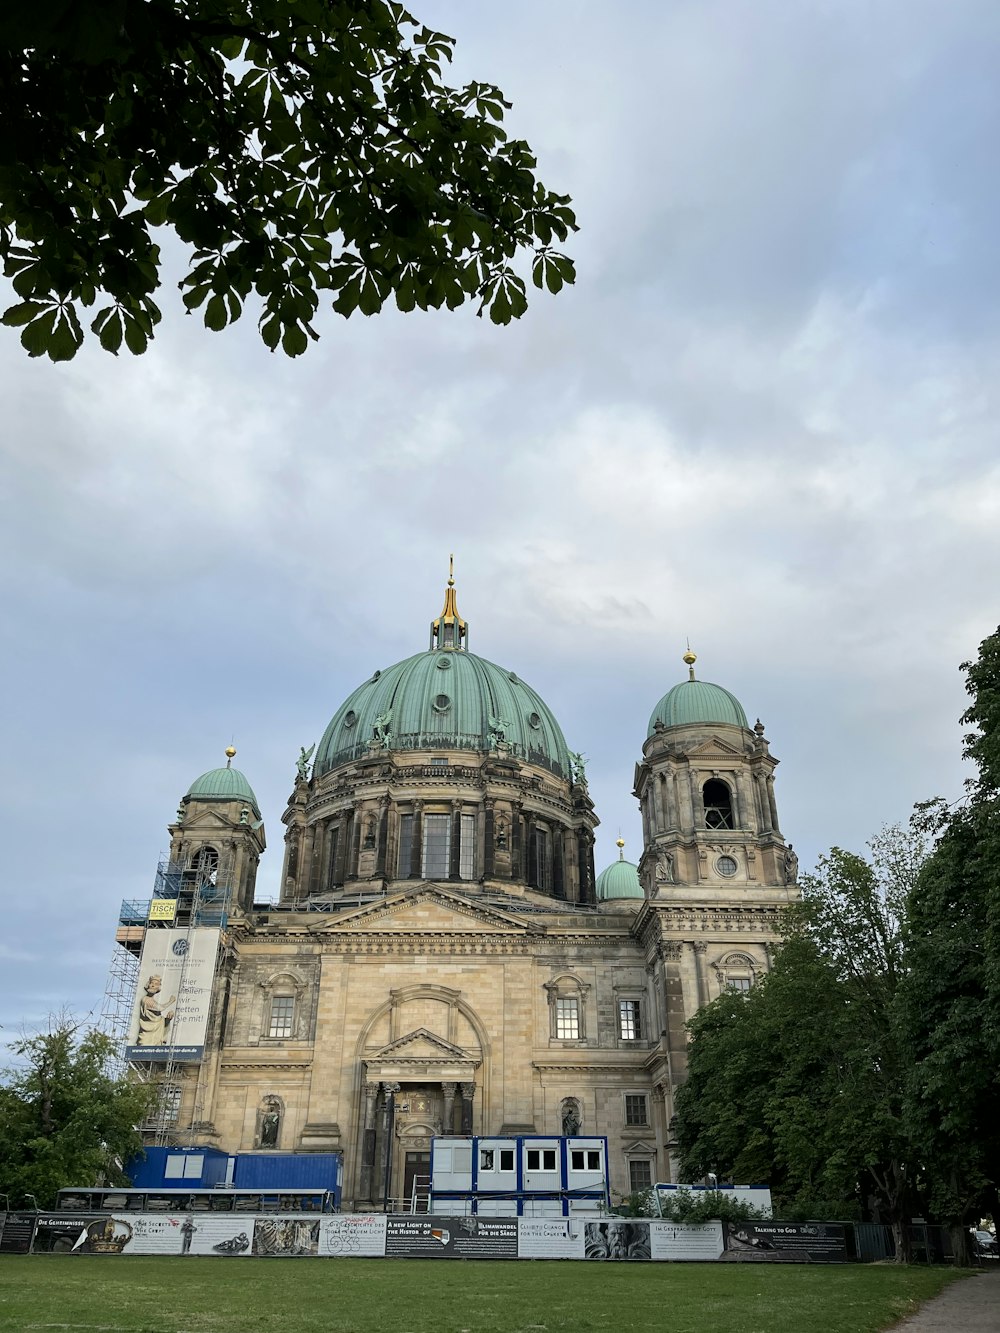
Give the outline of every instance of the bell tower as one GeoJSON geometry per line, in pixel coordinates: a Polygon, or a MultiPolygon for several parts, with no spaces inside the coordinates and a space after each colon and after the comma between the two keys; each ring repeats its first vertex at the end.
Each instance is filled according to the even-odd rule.
{"type": "Polygon", "coordinates": [[[174,822],[169,825],[171,865],[180,873],[181,891],[198,889],[203,897],[214,897],[228,905],[222,910],[247,912],[252,908],[258,862],[266,847],[263,821],[255,794],[244,774],[231,766],[237,750],[230,745],[225,752],[227,761],[225,767],[210,770],[195,780],[181,800],[174,822]]]}
{"type": "Polygon", "coordinates": [[[797,858],[780,830],[774,787],[774,771],[777,766],[759,719],[751,729],[741,704],[727,689],[695,678],[695,654],[689,650],[682,656],[689,669],[688,679],[673,687],[654,709],[634,785],[643,820],[643,851],[639,872],[647,898],[654,898],[690,889],[726,897],[758,885],[782,887],[796,883],[797,858]]]}

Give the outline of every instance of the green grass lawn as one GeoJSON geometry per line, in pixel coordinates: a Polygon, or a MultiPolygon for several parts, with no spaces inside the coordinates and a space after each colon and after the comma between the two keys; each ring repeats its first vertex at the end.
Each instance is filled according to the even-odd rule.
{"type": "Polygon", "coordinates": [[[598,1264],[562,1262],[354,1259],[312,1260],[65,1256],[0,1256],[0,1330],[91,1330],[102,1333],[300,1333],[383,1330],[393,1333],[577,1333],[585,1330],[751,1333],[874,1333],[910,1312],[957,1276],[949,1270],[879,1266],[726,1266],[706,1264],[598,1264]]]}

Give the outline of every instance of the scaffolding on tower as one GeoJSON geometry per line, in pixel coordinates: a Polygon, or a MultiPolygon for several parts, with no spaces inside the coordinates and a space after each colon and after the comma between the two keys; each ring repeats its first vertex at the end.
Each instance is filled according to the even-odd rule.
{"type": "MultiPolygon", "coordinates": [[[[158,1100],[141,1128],[154,1135],[155,1145],[162,1146],[177,1136],[178,1097],[174,1082],[180,1067],[188,1063],[174,1058],[174,1028],[170,1030],[167,1059],[159,1062],[139,1062],[127,1059],[130,1032],[136,1005],[142,951],[148,930],[171,928],[182,932],[188,944],[177,981],[177,995],[183,994],[193,930],[202,927],[226,928],[231,894],[230,879],[218,864],[202,861],[187,869],[165,859],[158,864],[152,899],[125,899],[121,904],[116,939],[98,1025],[114,1042],[113,1073],[159,1084],[158,1100]]],[[[193,1136],[204,1091],[199,1071],[189,1136],[193,1136]]]]}

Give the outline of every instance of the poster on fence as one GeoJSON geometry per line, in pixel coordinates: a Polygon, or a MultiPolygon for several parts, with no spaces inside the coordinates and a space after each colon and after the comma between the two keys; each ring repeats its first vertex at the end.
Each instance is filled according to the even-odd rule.
{"type": "Polygon", "coordinates": [[[391,1216],[387,1218],[385,1253],[387,1257],[516,1259],[518,1255],[518,1220],[514,1218],[504,1219],[467,1216],[451,1217],[391,1216]]]}
{"type": "Polygon", "coordinates": [[[344,1214],[324,1217],[320,1221],[319,1254],[323,1256],[358,1257],[380,1257],[385,1254],[387,1222],[386,1214],[344,1214]]]}
{"type": "Polygon", "coordinates": [[[723,1253],[724,1247],[723,1227],[719,1220],[701,1224],[681,1224],[655,1220],[650,1222],[650,1258],[654,1260],[679,1261],[717,1261],[723,1253]]]}
{"type": "Polygon", "coordinates": [[[651,1259],[650,1234],[650,1222],[645,1220],[614,1219],[606,1221],[585,1223],[585,1257],[589,1260],[647,1260],[651,1259]]]}
{"type": "Polygon", "coordinates": [[[523,1218],[519,1220],[518,1254],[520,1258],[543,1259],[584,1259],[584,1223],[577,1218],[551,1217],[547,1218],[523,1218]]]}
{"type": "Polygon", "coordinates": [[[726,1249],[722,1259],[731,1262],[847,1262],[845,1226],[831,1223],[790,1223],[760,1221],[752,1223],[726,1224],[726,1249]]]}
{"type": "Polygon", "coordinates": [[[0,1216],[0,1253],[13,1254],[27,1254],[31,1249],[37,1215],[33,1213],[9,1212],[0,1216]]]}

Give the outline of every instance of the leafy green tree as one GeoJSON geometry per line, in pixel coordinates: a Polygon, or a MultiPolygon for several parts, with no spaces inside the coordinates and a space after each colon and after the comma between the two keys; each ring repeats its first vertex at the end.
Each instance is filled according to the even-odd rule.
{"type": "Polygon", "coordinates": [[[19,1063],[5,1071],[0,1086],[0,1192],[6,1193],[15,1207],[27,1195],[33,1195],[42,1207],[51,1206],[58,1188],[91,1185],[103,1180],[113,1184],[127,1183],[120,1166],[142,1147],[137,1126],[151,1108],[156,1088],[115,1078],[108,1070],[115,1049],[110,1038],[94,1030],[83,1031],[75,1024],[60,1018],[46,1033],[21,1039],[10,1046],[19,1063]]]}
{"type": "Polygon", "coordinates": [[[910,1067],[906,1108],[909,1130],[928,1168],[930,1202],[935,1213],[954,1228],[956,1246],[961,1244],[969,1226],[987,1212],[997,1218],[1000,1178],[1000,817],[1000,629],[982,643],[977,661],[962,664],[972,702],[961,721],[972,729],[966,734],[963,755],[977,766],[968,784],[968,801],[951,811],[938,802],[928,804],[927,824],[941,835],[907,900],[905,935],[908,968],[898,1000],[910,1067]]]}
{"type": "Polygon", "coordinates": [[[318,336],[313,324],[324,292],[340,315],[375,314],[392,298],[400,310],[458,307],[470,299],[498,325],[520,316],[527,307],[526,282],[514,261],[529,257],[533,283],[554,293],[575,279],[572,261],[554,247],[577,228],[569,200],[539,183],[528,144],[505,136],[501,123],[508,104],[493,85],[476,82],[455,89],[442,82],[442,64],[451,58],[453,39],[423,26],[394,0],[49,0],[7,0],[0,16],[0,254],[19,300],[3,314],[30,355],[69,360],[84,340],[83,314],[105,350],[143,352],[161,315],[153,297],[161,279],[160,228],[173,233],[190,250],[190,268],[180,285],[188,312],[201,309],[206,327],[218,331],[238,318],[252,298],[265,344],[297,356],[318,336]]]}
{"type": "Polygon", "coordinates": [[[803,879],[803,901],[786,915],[787,936],[770,975],[748,994],[723,996],[692,1019],[688,1079],[678,1096],[679,1140],[684,1174],[690,1179],[709,1173],[745,1183],[767,1182],[780,1202],[793,1211],[851,1216],[860,1206],[891,1223],[899,1258],[908,1257],[905,1224],[917,1199],[918,1179],[903,1118],[905,1071],[897,1027],[895,1000],[902,974],[901,913],[905,895],[923,855],[923,840],[918,831],[893,828],[873,839],[871,861],[836,848],[820,860],[817,873],[803,879]]]}

